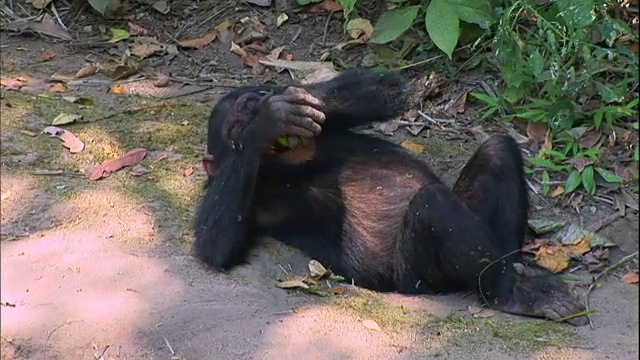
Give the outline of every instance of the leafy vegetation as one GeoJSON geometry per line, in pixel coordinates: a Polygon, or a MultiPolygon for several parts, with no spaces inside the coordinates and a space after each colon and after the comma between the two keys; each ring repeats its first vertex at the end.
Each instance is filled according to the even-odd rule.
{"type": "MultiPolygon", "coordinates": [[[[484,71],[497,70],[502,80],[495,94],[474,92],[470,94],[483,105],[482,118],[498,118],[502,121],[533,123],[545,127],[544,145],[528,161],[527,171],[541,176],[543,193],[567,194],[579,189],[594,195],[598,183],[632,184],[637,192],[638,174],[623,178],[611,171],[612,163],[602,162],[611,147],[617,146],[630,155],[623,158],[638,165],[639,153],[637,136],[628,137],[623,141],[606,142],[607,137],[619,136],[620,129],[628,132],[637,130],[638,94],[638,37],[620,15],[622,7],[617,0],[551,0],[545,1],[523,0],[386,0],[384,11],[377,19],[367,42],[377,49],[377,61],[386,57],[406,62],[401,68],[411,67],[411,55],[424,56],[425,50],[432,45],[452,62],[456,62],[456,50],[463,46],[471,51],[471,57],[463,63],[460,70],[482,66],[484,71]],[[563,188],[552,190],[547,186],[553,176],[565,178],[563,188]],[[399,44],[399,50],[380,49],[382,45],[394,45],[399,44]],[[593,141],[585,141],[583,136],[603,135],[593,141]]],[[[356,5],[366,6],[372,2],[364,0],[334,0],[342,7],[345,20],[345,32],[350,30],[349,24],[356,20],[356,5]]],[[[90,5],[102,14],[115,0],[87,0],[90,5]]],[[[296,0],[301,7],[316,4],[323,0],[296,0]]]]}
{"type": "MultiPolygon", "coordinates": [[[[627,23],[612,15],[619,3],[600,0],[558,0],[545,2],[526,0],[425,0],[419,1],[393,0],[377,21],[369,44],[384,44],[400,40],[409,29],[428,35],[432,43],[449,58],[453,60],[454,50],[463,42],[473,45],[473,59],[465,64],[479,64],[484,60],[485,67],[495,63],[503,81],[497,96],[481,93],[471,93],[473,97],[484,103],[483,118],[504,114],[501,120],[534,122],[545,124],[549,130],[545,145],[536,156],[529,158],[529,172],[541,172],[543,185],[550,177],[550,173],[566,173],[564,193],[570,193],[581,187],[589,194],[595,194],[597,179],[610,183],[622,183],[623,179],[609,171],[600,162],[603,152],[597,146],[597,142],[585,147],[579,137],[590,132],[610,132],[617,127],[637,130],[638,82],[637,37],[627,23]],[[471,37],[462,34],[476,34],[471,37]]],[[[631,143],[626,145],[633,154],[633,161],[638,162],[638,144],[636,136],[631,143]]],[[[354,0],[338,1],[345,7],[353,8],[354,0]]],[[[638,179],[636,174],[632,182],[637,186],[638,179]]],[[[549,190],[545,184],[543,191],[549,190]]]]}

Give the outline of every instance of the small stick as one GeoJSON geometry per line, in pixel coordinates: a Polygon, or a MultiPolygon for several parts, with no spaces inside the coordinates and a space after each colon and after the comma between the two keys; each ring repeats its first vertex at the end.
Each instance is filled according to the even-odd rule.
{"type": "Polygon", "coordinates": [[[435,124],[445,123],[449,123],[451,124],[455,123],[455,120],[443,119],[439,119],[433,118],[426,114],[420,110],[416,111],[423,117],[427,120],[435,124]]]}
{"type": "Polygon", "coordinates": [[[322,41],[322,46],[325,47],[326,45],[326,39],[327,37],[329,24],[334,12],[332,11],[330,11],[327,17],[327,19],[325,23],[322,41]]]}
{"type": "Polygon", "coordinates": [[[611,224],[620,218],[622,218],[622,214],[619,213],[621,212],[615,211],[617,212],[613,213],[597,222],[589,226],[588,230],[592,231],[594,233],[611,224]]]}
{"type": "Polygon", "coordinates": [[[172,347],[166,337],[163,336],[163,339],[165,343],[169,349],[169,350],[171,354],[171,355],[175,355],[175,353],[172,347]]]}
{"type": "Polygon", "coordinates": [[[595,277],[592,283],[589,287],[585,293],[585,306],[590,327],[594,329],[593,323],[590,315],[589,306],[589,296],[591,292],[595,287],[598,281],[604,276],[628,262],[638,255],[639,253],[637,250],[636,252],[626,256],[616,263],[603,270],[602,272],[595,277]]]}

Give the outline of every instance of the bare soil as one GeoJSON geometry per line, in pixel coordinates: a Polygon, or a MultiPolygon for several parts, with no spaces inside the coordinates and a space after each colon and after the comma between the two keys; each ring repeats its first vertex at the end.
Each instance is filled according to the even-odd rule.
{"type": "MultiPolygon", "coordinates": [[[[309,258],[268,238],[253,253],[249,264],[224,275],[207,271],[190,256],[190,220],[205,176],[199,165],[205,139],[207,113],[226,88],[174,83],[169,88],[153,88],[146,79],[127,85],[140,91],[122,95],[108,92],[110,81],[101,73],[69,87],[65,93],[51,93],[48,81],[53,73],[76,72],[88,58],[102,60],[121,56],[117,44],[104,47],[85,45],[95,40],[97,30],[83,32],[81,20],[75,27],[79,37],[69,45],[24,34],[1,33],[3,78],[23,76],[29,81],[19,92],[5,92],[1,101],[1,183],[2,201],[1,240],[1,302],[2,359],[345,359],[423,359],[427,358],[520,359],[638,359],[638,286],[618,281],[625,268],[612,273],[590,295],[594,326],[575,329],[565,325],[500,314],[484,319],[473,318],[467,309],[479,302],[467,293],[442,296],[412,296],[377,294],[352,288],[346,297],[325,299],[273,286],[284,270],[304,274],[309,258]],[[145,147],[151,152],[142,164],[151,172],[135,178],[125,169],[95,183],[73,172],[87,172],[102,161],[135,147],[145,147]],[[71,154],[54,138],[26,136],[23,129],[38,133],[60,112],[83,113],[83,121],[66,127],[87,144],[81,154],[71,154]],[[85,108],[64,101],[61,96],[90,97],[96,104],[85,108]],[[57,54],[48,62],[36,61],[44,51],[57,54]],[[381,328],[373,331],[363,320],[374,320],[381,328]],[[134,108],[146,108],[135,113],[122,110],[134,108]],[[48,175],[33,174],[48,169],[48,175]]],[[[171,60],[164,59],[154,68],[161,73],[193,78],[206,74],[228,85],[264,82],[264,74],[255,75],[218,41],[200,50],[182,52],[171,60]]],[[[339,18],[327,22],[327,14],[292,14],[288,25],[276,29],[273,12],[258,14],[268,26],[273,44],[286,44],[296,60],[316,61],[320,53],[319,39],[336,43],[344,40],[339,18]]],[[[161,39],[200,36],[222,19],[252,15],[256,10],[207,7],[207,13],[188,16],[179,7],[177,16],[148,15],[136,20],[161,39]]],[[[471,137],[414,136],[401,128],[386,139],[398,143],[408,139],[425,146],[423,157],[450,181],[478,143],[471,137]]],[[[612,250],[611,262],[638,250],[638,215],[631,212],[599,232],[619,246],[612,250]]],[[[534,215],[565,218],[571,221],[594,222],[614,211],[609,204],[585,200],[580,215],[531,195],[537,207],[534,215]]],[[[365,55],[362,50],[345,53],[350,65],[359,63],[365,55]]],[[[473,105],[469,105],[464,117],[474,118],[473,105]]],[[[284,73],[273,77],[278,82],[289,81],[284,73]]],[[[469,83],[463,76],[450,86],[469,83]]]]}

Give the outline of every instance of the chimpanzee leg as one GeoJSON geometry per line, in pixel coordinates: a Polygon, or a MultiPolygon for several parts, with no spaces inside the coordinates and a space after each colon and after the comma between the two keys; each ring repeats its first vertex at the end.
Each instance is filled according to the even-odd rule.
{"type": "Polygon", "coordinates": [[[488,301],[500,301],[502,297],[508,297],[513,283],[513,268],[508,260],[501,260],[489,267],[486,266],[504,255],[504,251],[497,243],[489,227],[467,208],[447,186],[441,183],[427,184],[419,190],[410,203],[403,222],[401,234],[395,253],[395,281],[399,292],[412,293],[435,292],[458,290],[462,287],[477,290],[481,289],[484,296],[488,301]],[[482,273],[481,286],[477,278],[482,273]]]}
{"type": "MultiPolygon", "coordinates": [[[[523,160],[519,149],[515,141],[510,136],[494,136],[483,143],[463,169],[453,189],[454,193],[488,226],[499,246],[506,254],[522,247],[527,224],[527,219],[529,207],[528,195],[523,170],[523,160]]],[[[518,258],[518,254],[514,254],[513,259],[518,258]]]]}

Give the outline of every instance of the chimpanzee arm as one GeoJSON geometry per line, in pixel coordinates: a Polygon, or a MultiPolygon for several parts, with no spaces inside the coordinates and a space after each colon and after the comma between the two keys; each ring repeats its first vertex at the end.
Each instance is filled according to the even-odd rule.
{"type": "Polygon", "coordinates": [[[323,126],[323,131],[339,130],[375,122],[387,121],[402,114],[408,108],[410,87],[403,77],[397,72],[388,71],[384,72],[378,72],[356,68],[344,72],[329,81],[303,86],[306,91],[323,102],[322,110],[325,114],[327,121],[323,126]]]}
{"type": "Polygon", "coordinates": [[[215,269],[222,270],[241,263],[250,245],[247,233],[256,176],[259,166],[260,151],[256,147],[244,149],[218,163],[217,175],[211,179],[199,206],[196,217],[195,234],[196,238],[195,247],[196,256],[215,269]]]}
{"type": "Polygon", "coordinates": [[[232,267],[242,262],[251,244],[251,238],[248,233],[250,226],[254,196],[254,188],[261,158],[271,142],[283,133],[288,126],[311,132],[319,132],[319,122],[324,121],[324,114],[316,109],[320,102],[307,94],[294,94],[286,93],[276,96],[262,96],[249,92],[218,104],[212,113],[209,130],[209,141],[217,145],[212,149],[216,168],[215,174],[209,173],[208,185],[197,211],[194,224],[196,257],[212,267],[221,270],[232,267]]]}

